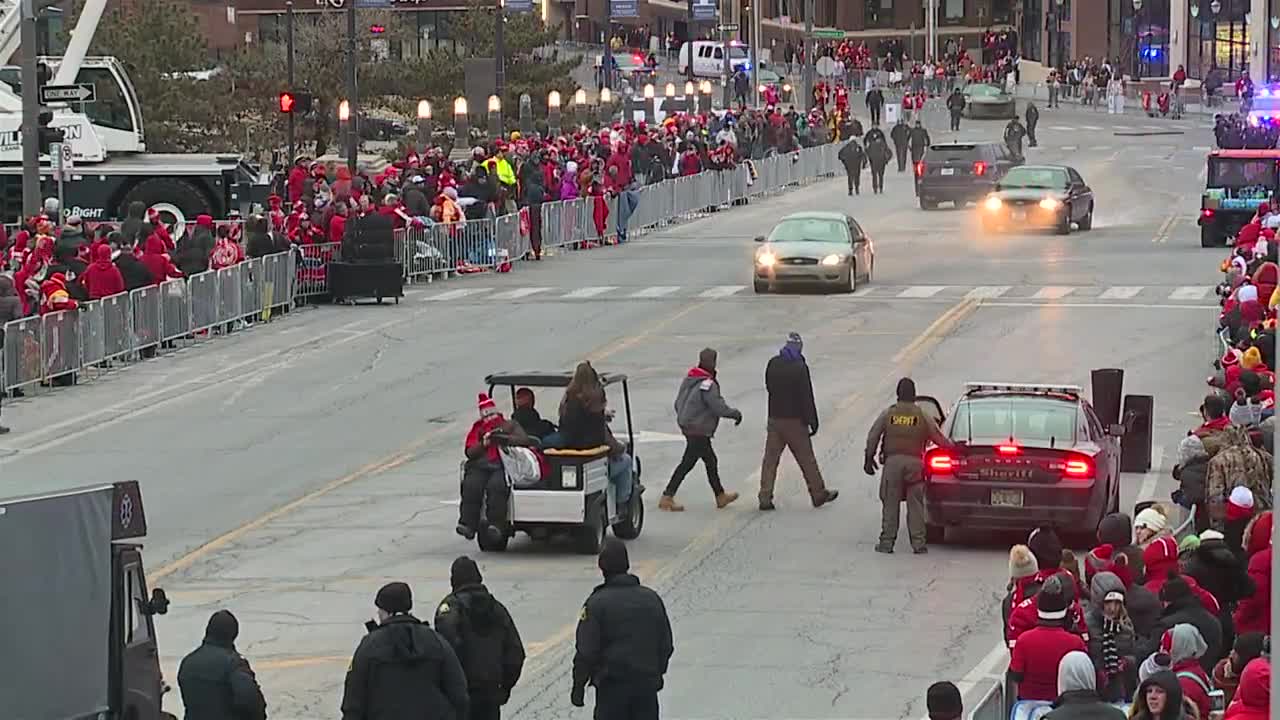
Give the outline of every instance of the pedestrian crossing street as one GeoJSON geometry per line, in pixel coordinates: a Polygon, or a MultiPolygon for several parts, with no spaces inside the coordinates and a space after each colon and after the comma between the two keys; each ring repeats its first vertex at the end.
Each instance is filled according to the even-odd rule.
{"type": "MultiPolygon", "coordinates": [[[[869,285],[848,294],[831,296],[837,298],[906,301],[953,300],[1052,302],[1080,302],[1102,304],[1167,304],[1209,305],[1217,302],[1213,286],[1031,286],[869,285]]],[[[650,286],[523,287],[457,287],[441,291],[427,290],[420,301],[434,303],[483,303],[491,301],[524,302],[596,302],[626,300],[658,300],[677,299],[730,300],[738,298],[753,298],[755,294],[749,285],[691,286],[654,285],[650,286]]]]}

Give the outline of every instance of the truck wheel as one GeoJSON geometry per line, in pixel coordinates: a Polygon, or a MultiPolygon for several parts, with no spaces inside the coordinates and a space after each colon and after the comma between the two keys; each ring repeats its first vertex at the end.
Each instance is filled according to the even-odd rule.
{"type": "Polygon", "coordinates": [[[599,554],[603,546],[608,526],[607,508],[603,498],[598,498],[588,509],[583,525],[574,531],[574,538],[578,551],[584,554],[599,554]]]}
{"type": "Polygon", "coordinates": [[[129,205],[136,200],[144,203],[148,209],[156,209],[169,227],[176,242],[182,239],[188,225],[200,214],[215,214],[211,201],[199,188],[187,181],[171,178],[157,178],[141,182],[130,190],[121,201],[120,216],[125,216],[129,205]]]}
{"type": "Polygon", "coordinates": [[[479,549],[483,552],[502,552],[506,550],[508,545],[509,537],[505,532],[498,528],[493,526],[488,526],[480,530],[477,534],[477,542],[479,549]]]}
{"type": "Polygon", "coordinates": [[[639,537],[643,529],[645,510],[642,494],[633,490],[632,495],[629,501],[626,515],[612,526],[614,535],[620,539],[629,540],[639,537]]]}
{"type": "Polygon", "coordinates": [[[1201,244],[1203,248],[1212,248],[1219,247],[1223,244],[1218,232],[1211,225],[1205,225],[1201,227],[1201,244]]]}

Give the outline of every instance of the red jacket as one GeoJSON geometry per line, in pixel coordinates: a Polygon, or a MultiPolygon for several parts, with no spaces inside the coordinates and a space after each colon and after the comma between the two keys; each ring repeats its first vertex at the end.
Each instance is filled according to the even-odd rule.
{"type": "Polygon", "coordinates": [[[347,217],[342,215],[335,214],[329,221],[328,230],[328,242],[338,243],[342,241],[345,234],[345,228],[347,221],[347,217]]]}
{"type": "MultiPolygon", "coordinates": [[[[495,414],[485,418],[481,418],[473,424],[466,437],[464,447],[469,450],[483,443],[485,434],[502,426],[505,420],[501,414],[495,414]]],[[[495,463],[500,462],[499,446],[495,443],[487,447],[485,456],[488,460],[495,463]]]]}
{"type": "Polygon", "coordinates": [[[126,288],[122,275],[112,260],[112,253],[110,247],[106,245],[99,245],[94,248],[94,260],[80,277],[80,281],[85,288],[91,300],[95,300],[124,292],[126,288]]]}
{"type": "Polygon", "coordinates": [[[1252,283],[1257,286],[1259,302],[1265,307],[1276,288],[1278,280],[1280,280],[1280,268],[1273,262],[1268,261],[1261,264],[1252,276],[1252,283]]]}
{"type": "Polygon", "coordinates": [[[1211,701],[1207,689],[1213,689],[1213,683],[1201,665],[1198,659],[1190,658],[1175,665],[1171,669],[1178,677],[1179,684],[1183,692],[1184,698],[1190,701],[1197,707],[1202,718],[1208,718],[1211,710],[1211,701]],[[1191,674],[1195,677],[1186,677],[1191,674]]]}
{"type": "Polygon", "coordinates": [[[1240,681],[1233,700],[1225,712],[1224,720],[1270,720],[1270,661],[1266,658],[1258,658],[1249,662],[1241,674],[1240,681]]]}
{"type": "Polygon", "coordinates": [[[152,276],[154,285],[158,285],[170,278],[180,278],[184,276],[173,264],[165,251],[164,243],[156,234],[152,234],[146,240],[141,260],[142,264],[149,270],[152,276]]]}

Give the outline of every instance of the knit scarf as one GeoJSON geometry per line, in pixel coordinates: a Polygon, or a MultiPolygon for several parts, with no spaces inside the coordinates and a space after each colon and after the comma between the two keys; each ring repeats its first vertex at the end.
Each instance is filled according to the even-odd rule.
{"type": "Polygon", "coordinates": [[[1111,676],[1118,675],[1121,671],[1121,661],[1118,650],[1117,637],[1123,629],[1122,622],[1104,617],[1102,623],[1101,649],[1102,653],[1102,668],[1106,675],[1111,676]]]}

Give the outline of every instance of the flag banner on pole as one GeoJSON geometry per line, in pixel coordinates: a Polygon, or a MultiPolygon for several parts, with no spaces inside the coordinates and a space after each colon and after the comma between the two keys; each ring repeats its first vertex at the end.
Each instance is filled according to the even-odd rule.
{"type": "Polygon", "coordinates": [[[610,4],[610,10],[612,18],[639,18],[638,5],[638,0],[609,0],[610,4]]]}

